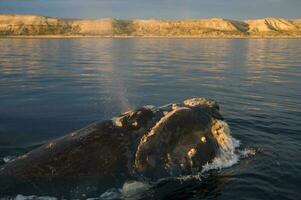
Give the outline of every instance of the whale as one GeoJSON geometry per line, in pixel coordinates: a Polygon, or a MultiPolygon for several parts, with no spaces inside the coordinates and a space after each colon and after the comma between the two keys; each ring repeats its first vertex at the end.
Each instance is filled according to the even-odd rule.
{"type": "Polygon", "coordinates": [[[85,190],[85,194],[94,195],[113,187],[121,186],[127,180],[155,180],[166,177],[171,177],[199,172],[205,164],[210,163],[220,152],[221,147],[226,143],[230,133],[229,128],[220,112],[220,108],[216,101],[204,98],[191,98],[179,103],[173,103],[162,106],[153,106],[149,105],[125,112],[114,118],[94,123],[83,128],[53,140],[5,164],[0,166],[0,194],[7,195],[21,194],[64,195],[70,198],[75,196],[85,190]]]}

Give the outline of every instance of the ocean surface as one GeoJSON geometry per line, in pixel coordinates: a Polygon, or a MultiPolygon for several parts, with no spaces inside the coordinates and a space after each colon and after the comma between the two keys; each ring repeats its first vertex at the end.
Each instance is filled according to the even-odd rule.
{"type": "MultiPolygon", "coordinates": [[[[144,183],[128,183],[122,189],[116,188],[105,194],[98,194],[105,198],[118,198],[137,199],[142,198],[163,199],[236,199],[251,200],[255,199],[294,200],[301,200],[301,40],[294,39],[139,39],[0,39],[0,164],[14,157],[28,151],[52,139],[83,127],[95,121],[109,119],[124,111],[148,104],[155,105],[162,105],[172,102],[179,102],[190,97],[206,97],[216,100],[219,104],[223,115],[230,126],[233,137],[240,141],[238,160],[217,169],[210,170],[197,178],[189,177],[177,177],[169,181],[164,181],[151,185],[144,183]],[[123,191],[122,198],[116,191],[123,191]]],[[[21,194],[16,198],[27,198],[21,194]]]]}

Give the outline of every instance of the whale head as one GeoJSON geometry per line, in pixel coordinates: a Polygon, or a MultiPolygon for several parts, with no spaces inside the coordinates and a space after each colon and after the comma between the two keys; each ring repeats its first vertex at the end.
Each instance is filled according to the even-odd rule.
{"type": "Polygon", "coordinates": [[[226,145],[229,134],[229,129],[224,122],[222,116],[219,111],[219,106],[215,101],[202,98],[187,99],[181,104],[175,104],[171,105],[167,108],[160,108],[165,110],[165,114],[160,119],[141,139],[136,152],[134,166],[137,171],[147,177],[158,178],[158,177],[171,176],[182,174],[189,174],[195,171],[200,171],[203,165],[209,163],[218,155],[220,147],[226,145]]]}

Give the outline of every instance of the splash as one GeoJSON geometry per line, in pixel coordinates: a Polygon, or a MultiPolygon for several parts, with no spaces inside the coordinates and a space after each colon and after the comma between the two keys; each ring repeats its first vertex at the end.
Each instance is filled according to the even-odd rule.
{"type": "Polygon", "coordinates": [[[212,162],[204,165],[201,172],[206,172],[213,169],[221,170],[221,169],[230,167],[238,163],[241,157],[248,157],[252,155],[255,155],[256,151],[252,149],[238,150],[238,147],[240,147],[240,141],[231,136],[231,132],[228,124],[224,121],[220,120],[216,120],[212,128],[212,133],[217,140],[218,143],[220,148],[219,151],[219,155],[215,158],[214,158],[212,162]]]}
{"type": "Polygon", "coordinates": [[[238,163],[239,159],[239,154],[236,154],[235,149],[237,147],[240,145],[240,142],[234,138],[230,136],[229,141],[231,141],[226,148],[222,148],[220,149],[220,153],[216,158],[215,157],[211,163],[208,163],[203,166],[202,173],[210,170],[215,169],[221,170],[223,168],[227,168],[232,166],[237,163],[238,163]]]}
{"type": "Polygon", "coordinates": [[[251,156],[254,156],[255,155],[257,151],[255,149],[251,149],[247,148],[246,149],[240,150],[238,150],[238,155],[239,153],[240,158],[247,158],[251,156]]]}
{"type": "Polygon", "coordinates": [[[145,191],[146,191],[151,187],[148,183],[144,182],[136,181],[128,181],[124,183],[123,187],[119,189],[115,188],[108,189],[108,190],[103,193],[98,197],[94,198],[90,198],[86,200],[110,200],[117,199],[132,200],[141,199],[141,197],[145,191]]]}
{"type": "Polygon", "coordinates": [[[5,156],[7,157],[3,157],[2,159],[4,163],[7,163],[12,161],[17,157],[13,156],[5,156]]]}
{"type": "Polygon", "coordinates": [[[10,199],[19,200],[56,200],[59,198],[47,196],[38,196],[34,195],[26,196],[20,194],[18,195],[14,198],[5,198],[3,199],[12,200],[10,199]]]}

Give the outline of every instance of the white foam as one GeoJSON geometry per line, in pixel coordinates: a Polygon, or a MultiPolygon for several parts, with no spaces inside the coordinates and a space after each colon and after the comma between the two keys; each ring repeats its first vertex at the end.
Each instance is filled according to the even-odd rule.
{"type": "Polygon", "coordinates": [[[108,200],[119,199],[121,198],[121,194],[120,190],[119,190],[115,188],[112,188],[108,190],[102,194],[101,195],[99,198],[91,198],[88,200],[108,200]]]}
{"type": "Polygon", "coordinates": [[[123,199],[130,200],[139,199],[139,198],[143,193],[144,192],[150,188],[151,186],[145,182],[133,181],[131,182],[126,182],[123,186],[121,191],[123,199]]]}
{"type": "Polygon", "coordinates": [[[220,170],[224,168],[228,168],[238,163],[241,158],[246,158],[250,156],[254,156],[256,153],[257,152],[253,149],[245,149],[241,150],[237,149],[240,145],[240,144],[239,140],[235,139],[236,138],[231,137],[231,143],[228,143],[231,145],[226,148],[222,148],[221,147],[219,156],[218,156],[210,163],[208,163],[203,166],[202,173],[211,170],[215,169],[220,170]]]}
{"type": "Polygon", "coordinates": [[[15,158],[15,156],[5,156],[7,157],[3,157],[2,160],[6,163],[13,161],[15,158]]]}
{"type": "Polygon", "coordinates": [[[214,169],[220,170],[223,168],[227,168],[232,166],[239,162],[240,158],[243,157],[247,157],[251,155],[255,155],[255,150],[249,149],[241,150],[237,150],[237,149],[240,145],[240,141],[232,137],[231,134],[228,124],[224,121],[218,120],[217,123],[217,127],[223,127],[219,129],[218,132],[219,133],[217,137],[222,138],[221,142],[219,142],[220,147],[219,154],[216,158],[214,158],[212,162],[207,164],[203,166],[202,173],[214,169]]]}
{"type": "Polygon", "coordinates": [[[252,156],[254,156],[256,154],[256,150],[254,149],[250,149],[246,148],[248,149],[238,150],[239,155],[241,156],[239,157],[246,158],[252,156]]]}
{"type": "Polygon", "coordinates": [[[57,199],[56,197],[44,196],[37,196],[33,195],[29,196],[25,196],[20,194],[18,195],[13,199],[16,200],[57,200],[57,199]]]}
{"type": "MultiPolygon", "coordinates": [[[[239,157],[236,153],[235,155],[235,148],[236,147],[232,146],[227,148],[222,149],[221,147],[220,152],[220,153],[216,158],[215,157],[211,163],[208,163],[203,166],[202,173],[213,169],[217,169],[219,170],[223,168],[229,167],[237,163],[239,159],[239,157]]],[[[232,138],[230,139],[239,143],[238,141],[232,138]]],[[[233,146],[233,143],[232,144],[233,146]]]]}

